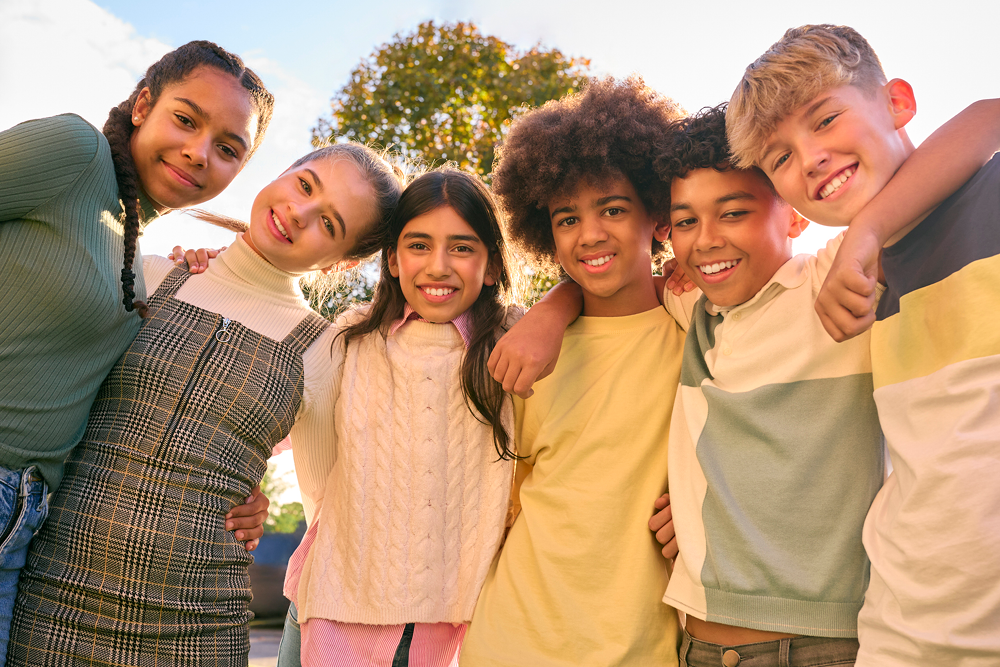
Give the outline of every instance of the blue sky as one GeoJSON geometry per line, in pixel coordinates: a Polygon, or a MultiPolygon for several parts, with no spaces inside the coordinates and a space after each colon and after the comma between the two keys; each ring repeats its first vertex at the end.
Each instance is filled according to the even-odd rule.
{"type": "MultiPolygon", "coordinates": [[[[100,126],[109,108],[127,96],[144,67],[168,50],[192,39],[210,39],[240,54],[259,72],[277,97],[276,115],[261,150],[232,186],[204,207],[245,219],[255,193],[309,148],[309,130],[358,62],[396,33],[410,30],[423,20],[472,20],[484,31],[524,48],[537,43],[591,59],[595,73],[624,76],[637,71],[653,86],[693,110],[727,99],[745,67],[791,26],[817,22],[848,23],[864,34],[878,51],[889,77],[902,76],[915,86],[919,113],[908,129],[916,142],[973,100],[998,95],[994,24],[978,0],[919,2],[894,2],[842,0],[824,5],[786,0],[673,2],[624,0],[567,2],[451,0],[362,0],[323,2],[244,2],[103,0],[0,0],[0,128],[37,116],[74,110],[100,126]]],[[[226,242],[220,233],[175,215],[151,228],[143,240],[143,250],[162,253],[175,241],[211,245],[226,242]]],[[[810,250],[831,233],[815,227],[797,250],[810,250]]]]}
{"type": "MultiPolygon", "coordinates": [[[[786,0],[611,1],[469,0],[337,0],[292,2],[163,0],[0,0],[0,130],[31,118],[72,111],[101,127],[109,108],[126,98],[147,66],[169,50],[193,39],[210,39],[241,55],[263,78],[276,97],[275,116],[261,149],[232,185],[204,208],[246,220],[255,193],[310,148],[309,131],[358,62],[386,41],[426,20],[471,20],[487,33],[524,48],[538,42],[571,55],[590,58],[595,73],[625,76],[633,72],[692,111],[728,99],[745,66],[775,42],[787,28],[807,23],[841,23],[853,26],[868,38],[880,56],[889,77],[902,77],[914,84],[919,113],[908,129],[916,143],[973,100],[998,96],[994,10],[981,9],[994,2],[971,0],[893,2],[842,0],[825,4],[786,0]]],[[[166,254],[174,244],[216,247],[229,242],[231,235],[174,213],[150,227],[141,241],[144,253],[166,254]]],[[[812,225],[796,243],[796,251],[813,251],[837,230],[812,225]]],[[[278,470],[290,470],[290,456],[284,455],[278,470]]]]}

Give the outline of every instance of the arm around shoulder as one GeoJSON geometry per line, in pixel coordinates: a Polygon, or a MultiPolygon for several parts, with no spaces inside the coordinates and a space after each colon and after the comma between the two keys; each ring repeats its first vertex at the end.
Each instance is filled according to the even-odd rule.
{"type": "Polygon", "coordinates": [[[913,152],[885,187],[859,213],[851,223],[816,302],[816,310],[827,332],[837,341],[847,340],[867,330],[875,320],[874,307],[881,249],[898,241],[919,224],[932,211],[974,175],[1000,147],[1000,99],[975,102],[936,131],[913,152]]]}
{"type": "Polygon", "coordinates": [[[554,287],[519,320],[496,344],[488,362],[490,372],[494,379],[502,384],[505,391],[526,398],[533,394],[531,387],[536,380],[543,378],[551,373],[557,362],[565,330],[582,312],[582,293],[579,286],[571,281],[562,281],[554,287]]]}

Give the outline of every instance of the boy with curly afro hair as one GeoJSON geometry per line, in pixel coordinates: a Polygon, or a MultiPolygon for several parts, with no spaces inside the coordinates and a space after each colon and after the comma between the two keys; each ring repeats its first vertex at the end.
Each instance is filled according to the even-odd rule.
{"type": "Polygon", "coordinates": [[[511,235],[538,266],[558,265],[580,288],[565,283],[554,293],[575,292],[577,315],[581,290],[584,312],[562,335],[560,361],[552,374],[536,383],[531,398],[515,400],[521,510],[482,590],[461,654],[462,667],[530,666],[544,667],[677,665],[678,614],[659,600],[668,579],[668,566],[645,528],[652,501],[667,488],[666,442],[670,423],[669,406],[678,383],[683,337],[681,326],[660,306],[651,266],[668,232],[666,207],[669,190],[654,170],[655,147],[664,141],[682,112],[676,103],[650,90],[638,77],[625,80],[599,79],[579,94],[546,104],[516,120],[500,153],[493,189],[510,220],[511,235]]]}

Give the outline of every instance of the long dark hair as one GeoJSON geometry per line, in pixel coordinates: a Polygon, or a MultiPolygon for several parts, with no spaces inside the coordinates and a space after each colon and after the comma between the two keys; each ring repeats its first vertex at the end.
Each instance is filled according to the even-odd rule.
{"type": "Polygon", "coordinates": [[[362,320],[341,332],[346,341],[378,331],[385,338],[391,324],[402,317],[406,302],[399,281],[389,272],[388,253],[395,250],[402,230],[410,220],[443,207],[450,207],[470,225],[488,249],[490,272],[496,279],[494,285],[484,287],[470,309],[472,329],[470,342],[462,361],[461,384],[470,410],[476,418],[492,427],[494,446],[501,459],[517,459],[511,439],[501,421],[505,401],[509,400],[502,388],[489,374],[487,362],[497,340],[506,329],[510,309],[520,301],[522,278],[509,270],[513,265],[496,204],[489,190],[474,176],[450,167],[444,167],[423,174],[406,187],[390,219],[381,260],[381,273],[370,307],[362,320]]]}
{"type": "Polygon", "coordinates": [[[247,161],[259,145],[271,118],[274,100],[257,75],[245,66],[239,57],[208,41],[192,41],[172,51],[150,66],[128,99],[111,109],[102,131],[110,145],[119,193],[125,211],[124,234],[124,258],[121,279],[124,294],[123,303],[127,312],[137,308],[141,316],[145,317],[146,305],[135,301],[133,265],[137,239],[140,230],[139,209],[139,180],[131,153],[130,140],[133,132],[132,111],[142,90],[148,86],[150,93],[150,106],[154,106],[166,86],[182,81],[198,66],[209,66],[235,77],[246,90],[258,119],[256,134],[246,157],[247,161]]]}

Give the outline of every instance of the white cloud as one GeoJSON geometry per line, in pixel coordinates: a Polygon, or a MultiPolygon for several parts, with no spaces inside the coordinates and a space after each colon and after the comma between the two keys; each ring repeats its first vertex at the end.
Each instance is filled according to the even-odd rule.
{"type": "MultiPolygon", "coordinates": [[[[0,107],[0,130],[25,120],[69,112],[77,113],[99,128],[103,125],[110,108],[127,98],[147,67],[175,46],[139,35],[131,25],[87,0],[0,0],[0,86],[4,102],[0,107]]],[[[246,220],[255,194],[265,185],[309,149],[309,129],[326,109],[328,95],[284,71],[279,65],[257,53],[240,54],[263,79],[277,99],[274,116],[262,147],[226,192],[201,207],[246,220]]],[[[142,239],[143,251],[166,255],[174,244],[216,247],[230,242],[232,235],[181,215],[171,214],[152,226],[142,239]]]]}
{"type": "Polygon", "coordinates": [[[100,128],[111,107],[128,97],[147,66],[168,51],[171,47],[156,40],[140,37],[131,26],[86,0],[6,0],[0,3],[0,88],[3,92],[4,104],[0,106],[0,128],[5,128],[25,120],[73,111],[100,128]]]}

